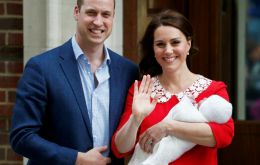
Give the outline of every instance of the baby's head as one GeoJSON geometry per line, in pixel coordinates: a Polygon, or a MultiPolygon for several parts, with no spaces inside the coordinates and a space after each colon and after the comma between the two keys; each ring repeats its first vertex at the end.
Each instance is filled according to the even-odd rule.
{"type": "Polygon", "coordinates": [[[228,121],[231,117],[232,113],[232,104],[223,98],[217,95],[213,95],[209,97],[205,99],[204,99],[198,104],[199,106],[198,108],[201,113],[206,117],[208,121],[213,121],[219,123],[224,123],[228,121]]]}

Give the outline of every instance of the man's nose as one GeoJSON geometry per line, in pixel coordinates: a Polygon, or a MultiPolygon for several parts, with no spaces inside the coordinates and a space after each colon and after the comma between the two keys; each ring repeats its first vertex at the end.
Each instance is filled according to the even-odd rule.
{"type": "Polygon", "coordinates": [[[98,26],[102,25],[103,21],[103,20],[102,16],[98,14],[94,19],[93,23],[96,25],[98,25],[98,26]]]}

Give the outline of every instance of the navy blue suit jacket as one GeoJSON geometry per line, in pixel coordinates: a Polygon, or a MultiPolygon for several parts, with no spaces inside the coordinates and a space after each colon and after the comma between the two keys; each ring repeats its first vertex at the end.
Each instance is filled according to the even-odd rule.
{"type": "MultiPolygon", "coordinates": [[[[18,85],[15,105],[13,109],[13,113],[12,126],[10,136],[10,142],[13,149],[18,153],[30,159],[28,164],[37,164],[74,165],[78,151],[85,152],[93,148],[92,130],[88,114],[76,59],[72,48],[71,39],[65,44],[30,59],[27,64],[18,85]]],[[[109,128],[109,135],[110,139],[117,126],[119,119],[124,108],[124,104],[128,89],[134,80],[138,78],[138,67],[133,63],[110,50],[109,51],[111,62],[109,66],[110,77],[109,81],[110,85],[109,128]]],[[[112,164],[121,164],[113,156],[111,152],[112,164]]]]}

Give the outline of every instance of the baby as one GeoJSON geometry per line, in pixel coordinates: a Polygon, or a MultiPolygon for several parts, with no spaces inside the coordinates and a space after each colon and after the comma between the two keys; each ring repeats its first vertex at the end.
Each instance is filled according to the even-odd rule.
{"type": "MultiPolygon", "coordinates": [[[[232,114],[232,105],[227,101],[221,97],[217,95],[213,95],[208,98],[202,101],[202,102],[198,109],[193,105],[190,99],[186,96],[183,97],[179,103],[172,108],[167,116],[163,120],[167,121],[173,119],[178,121],[189,122],[210,122],[223,123],[227,122],[230,118],[232,114]]],[[[191,142],[180,139],[174,136],[169,136],[162,138],[159,142],[155,144],[152,154],[145,153],[140,147],[139,143],[136,145],[134,153],[128,165],[167,165],[172,162],[178,158],[186,152],[195,146],[196,144],[191,142]]]]}

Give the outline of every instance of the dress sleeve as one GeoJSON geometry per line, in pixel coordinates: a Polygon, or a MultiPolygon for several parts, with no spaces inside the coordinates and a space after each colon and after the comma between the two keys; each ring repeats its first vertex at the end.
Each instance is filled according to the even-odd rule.
{"type": "MultiPolygon", "coordinates": [[[[215,147],[218,148],[222,148],[227,146],[231,143],[234,136],[234,122],[232,118],[232,116],[227,122],[223,124],[219,124],[214,122],[210,122],[209,125],[210,126],[212,131],[215,138],[216,143],[215,147]]],[[[220,82],[221,83],[216,83],[219,88],[220,86],[219,90],[214,93],[222,97],[228,101],[229,101],[229,97],[226,89],[226,85],[224,83],[220,82]]]]}
{"type": "Polygon", "coordinates": [[[133,95],[134,89],[134,85],[133,83],[128,92],[128,94],[126,100],[124,113],[123,114],[121,117],[119,124],[117,128],[117,129],[112,137],[111,145],[112,151],[116,157],[121,158],[126,156],[133,152],[134,148],[134,146],[129,152],[125,153],[120,153],[117,148],[115,144],[115,137],[117,133],[124,125],[128,120],[130,116],[132,113],[132,107],[133,95]]]}

